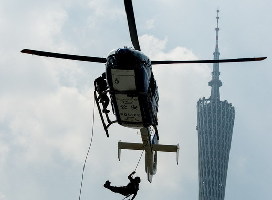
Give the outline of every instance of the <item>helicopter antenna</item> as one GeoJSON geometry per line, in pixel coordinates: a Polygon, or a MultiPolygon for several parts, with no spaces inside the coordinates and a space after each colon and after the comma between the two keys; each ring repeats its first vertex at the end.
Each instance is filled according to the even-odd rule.
{"type": "MultiPolygon", "coordinates": [[[[208,83],[210,84],[208,85],[212,87],[211,92],[211,97],[209,97],[213,100],[220,100],[220,96],[219,89],[222,85],[222,83],[220,79],[219,78],[220,74],[219,69],[219,63],[214,63],[213,65],[212,80],[208,83]]],[[[216,19],[217,21],[217,25],[215,29],[216,33],[216,41],[215,52],[213,53],[214,57],[214,60],[219,60],[220,52],[219,53],[218,41],[219,29],[218,25],[219,17],[219,10],[217,10],[217,15],[216,19]]]]}

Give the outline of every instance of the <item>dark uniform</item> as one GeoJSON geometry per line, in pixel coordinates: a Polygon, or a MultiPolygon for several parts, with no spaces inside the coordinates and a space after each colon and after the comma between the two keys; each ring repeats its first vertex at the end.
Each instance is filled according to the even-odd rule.
{"type": "Polygon", "coordinates": [[[95,79],[94,83],[95,85],[95,89],[98,93],[99,94],[98,98],[100,103],[102,103],[103,107],[103,110],[101,110],[105,113],[109,113],[109,109],[108,111],[107,108],[109,104],[109,99],[106,93],[107,88],[108,90],[108,85],[106,80],[106,76],[105,71],[101,76],[96,79],[95,79]]]}
{"type": "Polygon", "coordinates": [[[136,173],[134,172],[132,172],[128,177],[128,178],[130,181],[127,186],[115,187],[117,186],[110,186],[111,182],[107,181],[106,182],[104,185],[104,187],[112,191],[113,192],[121,194],[127,197],[133,194],[133,197],[130,199],[133,200],[135,198],[139,189],[139,183],[141,182],[140,177],[134,177],[136,178],[131,177],[136,173]]]}

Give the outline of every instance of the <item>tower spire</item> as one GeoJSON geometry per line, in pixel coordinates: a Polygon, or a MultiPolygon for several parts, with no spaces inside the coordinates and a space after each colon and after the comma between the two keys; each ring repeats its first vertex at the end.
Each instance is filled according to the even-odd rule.
{"type": "MultiPolygon", "coordinates": [[[[220,81],[219,78],[219,74],[220,76],[219,67],[219,63],[214,63],[213,65],[212,80],[208,83],[210,84],[208,85],[212,87],[211,91],[211,95],[210,99],[213,100],[220,100],[219,86],[220,88],[222,85],[221,79],[220,81]]],[[[217,21],[217,25],[215,29],[216,33],[216,41],[215,52],[213,53],[214,57],[214,60],[219,60],[220,52],[219,54],[218,40],[219,26],[218,28],[219,16],[219,10],[217,10],[217,15],[216,19],[217,21]]]]}
{"type": "MultiPolygon", "coordinates": [[[[197,121],[198,143],[198,160],[199,194],[198,200],[224,200],[227,180],[227,175],[229,159],[235,116],[235,109],[232,104],[227,102],[226,100],[222,101],[220,99],[219,89],[222,83],[219,79],[220,72],[219,71],[219,63],[214,63],[213,65],[212,80],[208,83],[211,88],[211,96],[208,98],[201,98],[197,103],[197,121]]],[[[218,38],[219,28],[218,24],[219,20],[219,10],[217,10],[216,23],[216,42],[214,54],[214,59],[218,60],[220,55],[218,45],[218,38]]]]}

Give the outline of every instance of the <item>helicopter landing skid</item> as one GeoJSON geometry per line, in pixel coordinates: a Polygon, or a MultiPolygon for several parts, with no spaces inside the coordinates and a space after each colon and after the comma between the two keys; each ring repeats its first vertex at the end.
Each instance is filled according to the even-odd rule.
{"type": "Polygon", "coordinates": [[[156,174],[157,168],[157,153],[158,151],[165,152],[176,152],[177,154],[176,159],[178,164],[179,145],[164,145],[158,144],[159,142],[158,138],[158,134],[154,134],[154,135],[151,141],[151,128],[149,127],[144,127],[140,129],[142,140],[143,143],[131,143],[118,141],[118,158],[120,162],[121,152],[122,149],[137,150],[144,150],[145,152],[145,170],[147,174],[147,178],[150,183],[152,182],[152,176],[156,174]]]}

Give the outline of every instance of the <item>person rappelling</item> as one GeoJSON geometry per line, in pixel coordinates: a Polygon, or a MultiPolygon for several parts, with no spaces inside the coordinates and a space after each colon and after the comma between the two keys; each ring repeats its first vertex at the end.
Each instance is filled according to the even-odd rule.
{"type": "Polygon", "coordinates": [[[126,196],[126,198],[132,195],[133,195],[131,199],[132,200],[135,198],[139,189],[139,184],[141,181],[140,177],[137,177],[133,178],[133,175],[137,172],[133,171],[128,177],[128,178],[130,182],[126,185],[128,186],[121,186],[119,187],[115,186],[111,186],[111,182],[108,180],[105,182],[104,187],[112,191],[112,192],[121,194],[125,196],[126,196]]]}
{"type": "Polygon", "coordinates": [[[102,103],[103,107],[103,108],[102,112],[107,113],[111,112],[107,109],[107,108],[109,104],[109,97],[107,96],[106,91],[108,89],[108,85],[106,79],[106,73],[104,72],[103,74],[94,81],[95,89],[98,93],[99,94],[98,98],[100,103],[102,103]]]}

